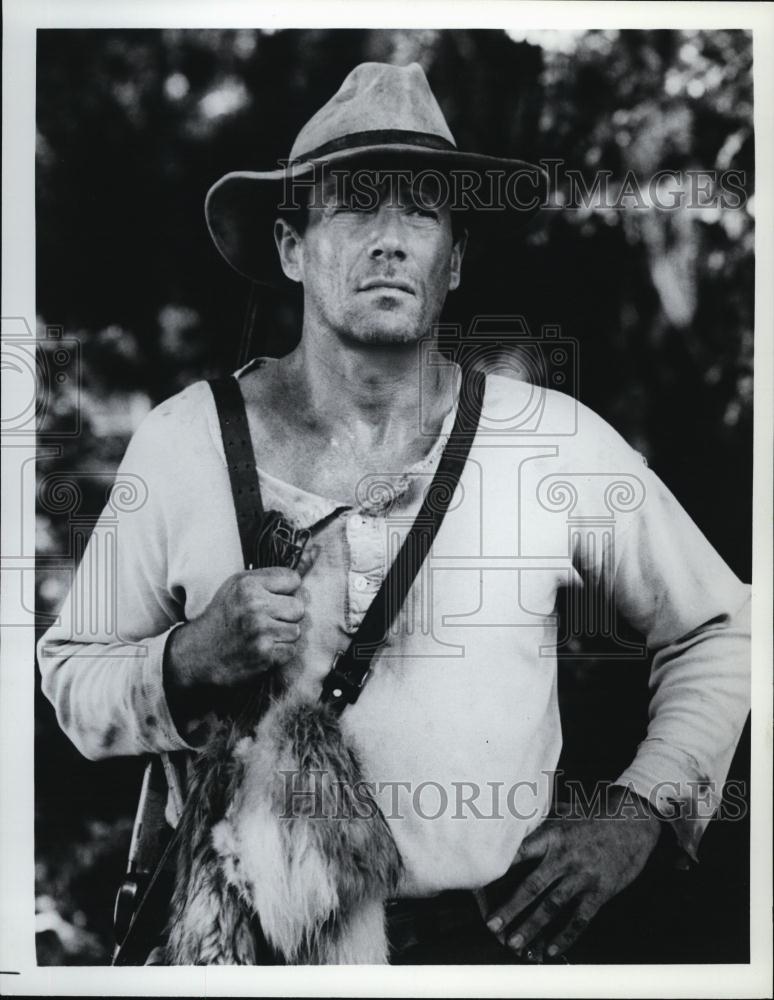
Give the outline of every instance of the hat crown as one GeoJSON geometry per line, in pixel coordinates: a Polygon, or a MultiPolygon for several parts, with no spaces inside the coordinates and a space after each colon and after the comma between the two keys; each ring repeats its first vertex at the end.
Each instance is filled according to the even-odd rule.
{"type": "Polygon", "coordinates": [[[373,131],[409,131],[438,137],[456,147],[455,141],[420,64],[414,63],[404,66],[371,62],[359,64],[349,73],[337,92],[301,129],[291,150],[290,161],[302,159],[319,148],[350,134],[373,131]]]}

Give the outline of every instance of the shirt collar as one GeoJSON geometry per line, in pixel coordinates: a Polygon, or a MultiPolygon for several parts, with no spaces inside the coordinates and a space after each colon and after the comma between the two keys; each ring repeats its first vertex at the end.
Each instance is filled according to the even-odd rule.
{"type": "MultiPolygon", "coordinates": [[[[366,476],[359,485],[352,504],[305,490],[272,475],[258,465],[257,469],[265,509],[279,509],[297,528],[311,528],[341,511],[352,510],[374,517],[385,516],[397,505],[404,507],[416,502],[418,492],[424,484],[428,485],[452,430],[457,408],[456,403],[445,416],[439,433],[426,455],[405,470],[366,476]]],[[[225,465],[225,455],[220,434],[217,430],[217,416],[213,402],[209,416],[210,431],[225,465]]],[[[267,362],[268,358],[257,356],[231,374],[239,378],[267,362]]]]}

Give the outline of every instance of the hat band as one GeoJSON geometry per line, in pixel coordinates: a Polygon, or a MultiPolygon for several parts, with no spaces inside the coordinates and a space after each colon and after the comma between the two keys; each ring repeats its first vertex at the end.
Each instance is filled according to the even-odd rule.
{"type": "Polygon", "coordinates": [[[319,158],[328,154],[348,149],[362,148],[374,145],[412,145],[435,150],[456,151],[457,147],[440,135],[409,130],[387,129],[385,130],[369,130],[346,134],[304,153],[289,162],[289,166],[294,166],[300,163],[319,158]]]}

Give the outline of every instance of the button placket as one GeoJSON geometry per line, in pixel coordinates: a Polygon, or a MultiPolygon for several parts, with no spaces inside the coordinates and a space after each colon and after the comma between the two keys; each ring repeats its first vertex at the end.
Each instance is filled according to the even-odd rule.
{"type": "Polygon", "coordinates": [[[365,514],[360,510],[352,512],[347,518],[345,532],[348,551],[346,619],[346,630],[351,633],[356,630],[381,583],[385,570],[385,517],[372,514],[365,514]]]}

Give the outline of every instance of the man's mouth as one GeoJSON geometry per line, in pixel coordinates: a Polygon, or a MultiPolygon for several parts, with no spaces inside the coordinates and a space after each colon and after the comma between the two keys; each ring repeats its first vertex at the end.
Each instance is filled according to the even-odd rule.
{"type": "Polygon", "coordinates": [[[368,279],[360,285],[359,291],[380,290],[398,290],[415,296],[415,291],[413,287],[410,283],[396,279],[379,277],[368,279]]]}

